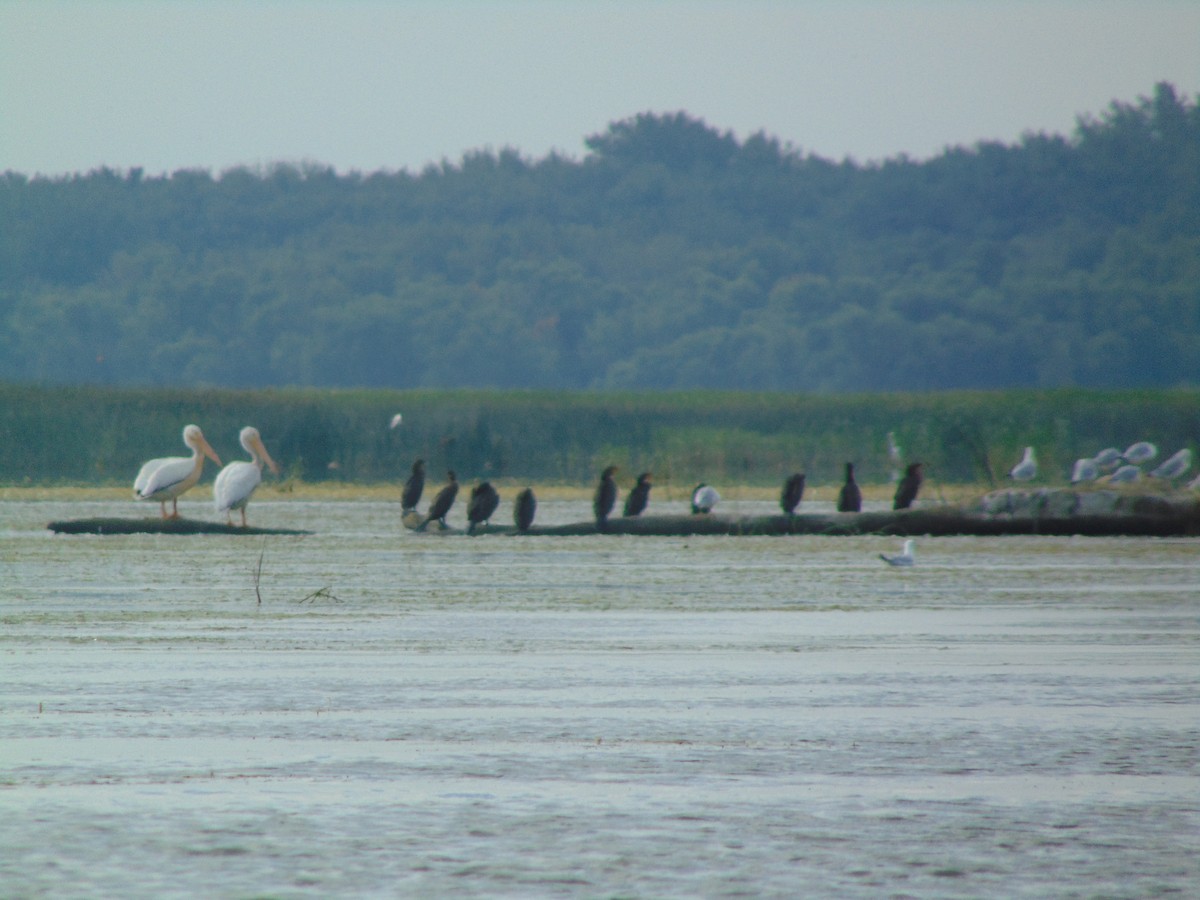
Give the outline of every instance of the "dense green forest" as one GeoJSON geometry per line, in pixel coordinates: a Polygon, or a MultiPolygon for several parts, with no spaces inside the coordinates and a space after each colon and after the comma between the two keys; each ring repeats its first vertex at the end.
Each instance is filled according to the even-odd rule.
{"type": "Polygon", "coordinates": [[[525,159],[512,150],[476,152],[422,172],[341,173],[316,165],[181,171],[162,177],[106,170],[59,179],[8,172],[0,180],[0,381],[167,386],[605,389],[713,389],[832,392],[1020,387],[1166,387],[1200,384],[1200,106],[1162,83],[1150,95],[1080,120],[1073,135],[1026,134],[1018,143],[951,148],[926,162],[900,157],[876,164],[824,160],[761,133],[740,140],[684,113],[637,115],[589,138],[584,158],[525,159]]]}
{"type": "Polygon", "coordinates": [[[1042,471],[1035,486],[1066,483],[1075,459],[1147,439],[1159,445],[1162,457],[1200,441],[1200,389],[1100,391],[1078,389],[816,395],[795,393],[697,392],[551,392],[547,391],[144,388],[0,384],[0,485],[131,484],[140,464],[150,457],[188,454],[180,436],[185,423],[198,423],[225,463],[246,456],[236,443],[240,427],[253,423],[287,476],[307,481],[402,482],[414,458],[425,458],[434,481],[452,466],[462,477],[591,485],[604,465],[619,464],[623,486],[642,470],[653,471],[659,492],[691,488],[699,480],[729,485],[778,485],[790,473],[804,470],[813,486],[841,484],[844,461],[855,461],[863,484],[889,484],[898,466],[888,458],[887,433],[892,432],[905,460],[926,462],[931,497],[939,484],[1000,485],[1026,445],[1035,445],[1042,471]],[[399,427],[388,427],[397,411],[404,417],[399,427]]]}

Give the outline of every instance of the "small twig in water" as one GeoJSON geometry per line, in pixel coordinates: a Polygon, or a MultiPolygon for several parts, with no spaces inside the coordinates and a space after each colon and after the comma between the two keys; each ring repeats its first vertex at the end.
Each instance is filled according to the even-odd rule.
{"type": "Polygon", "coordinates": [[[254,571],[254,587],[258,605],[262,605],[262,599],[260,591],[260,583],[266,544],[264,543],[258,559],[256,568],[254,571]]]}
{"type": "Polygon", "coordinates": [[[336,603],[342,602],[340,598],[333,594],[330,587],[326,586],[310,594],[298,601],[299,603],[312,602],[319,600],[330,600],[336,603]]]}

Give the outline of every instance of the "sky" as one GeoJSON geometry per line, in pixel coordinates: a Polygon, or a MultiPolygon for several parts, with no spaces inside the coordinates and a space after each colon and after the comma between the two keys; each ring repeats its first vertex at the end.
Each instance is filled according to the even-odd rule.
{"type": "Polygon", "coordinates": [[[532,160],[554,152],[581,159],[586,138],[641,112],[685,112],[741,139],[760,131],[807,154],[865,162],[906,155],[920,160],[986,139],[1014,143],[1027,131],[1071,135],[1079,116],[1100,117],[1113,100],[1134,103],[1164,80],[1194,99],[1200,92],[1200,3],[1195,0],[659,0],[254,0],[0,0],[0,170],[53,176],[105,167],[159,174],[193,167],[217,173],[236,166],[267,167],[277,162],[329,164],[339,171],[419,170],[475,150],[513,148],[532,160]]]}

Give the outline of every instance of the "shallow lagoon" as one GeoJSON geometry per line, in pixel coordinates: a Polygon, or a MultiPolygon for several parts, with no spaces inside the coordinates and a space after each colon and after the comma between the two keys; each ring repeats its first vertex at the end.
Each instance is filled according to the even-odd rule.
{"type": "MultiPolygon", "coordinates": [[[[1134,896],[1193,893],[1200,873],[1200,541],[1180,539],[949,538],[917,540],[918,566],[892,570],[877,559],[899,542],[880,537],[546,538],[416,536],[401,528],[395,503],[263,499],[250,505],[252,524],[313,529],[311,537],[54,536],[43,528],[51,519],[149,513],[125,502],[0,501],[0,888],[5,896],[933,896],[1134,896]]],[[[543,501],[542,522],[586,518],[586,502],[543,501]]],[[[183,514],[211,518],[207,503],[182,502],[183,514]]]]}

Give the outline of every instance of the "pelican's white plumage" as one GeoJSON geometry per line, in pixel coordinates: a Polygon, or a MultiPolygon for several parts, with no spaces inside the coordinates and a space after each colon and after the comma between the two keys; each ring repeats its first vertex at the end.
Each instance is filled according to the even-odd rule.
{"type": "Polygon", "coordinates": [[[220,460],[205,439],[200,428],[192,423],[183,429],[183,441],[193,452],[191,457],[169,457],[150,460],[141,467],[134,483],[135,496],[140,500],[160,502],[163,519],[168,517],[164,504],[170,499],[173,506],[171,518],[178,518],[177,498],[196,484],[201,477],[205,455],[220,465],[220,460]]]}
{"type": "Polygon", "coordinates": [[[1158,449],[1153,443],[1146,441],[1141,441],[1133,444],[1124,452],[1123,458],[1126,463],[1137,465],[1147,462],[1155,458],[1158,453],[1158,449]]]}
{"type": "Polygon", "coordinates": [[[1026,481],[1031,480],[1037,475],[1038,469],[1033,447],[1027,446],[1024,450],[1022,461],[1012,468],[1009,473],[1009,477],[1018,481],[1026,481]]]}
{"type": "Polygon", "coordinates": [[[879,554],[881,559],[891,566],[898,566],[902,567],[913,566],[915,562],[914,539],[905,539],[901,553],[893,556],[889,556],[884,554],[879,554]]]}
{"type": "Polygon", "coordinates": [[[1191,466],[1192,460],[1192,450],[1185,448],[1180,450],[1164,461],[1149,474],[1153,477],[1164,479],[1175,479],[1186,473],[1191,466]]]}
{"type": "Polygon", "coordinates": [[[243,528],[247,525],[246,516],[246,507],[250,498],[262,480],[262,467],[264,463],[277,475],[279,468],[268,453],[256,428],[247,425],[239,434],[239,440],[242,446],[251,456],[251,460],[233,462],[223,468],[216,478],[213,489],[214,505],[218,513],[225,512],[228,522],[232,525],[232,510],[240,510],[243,528]]]}

